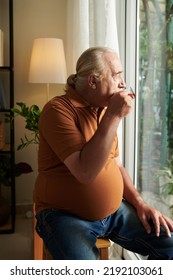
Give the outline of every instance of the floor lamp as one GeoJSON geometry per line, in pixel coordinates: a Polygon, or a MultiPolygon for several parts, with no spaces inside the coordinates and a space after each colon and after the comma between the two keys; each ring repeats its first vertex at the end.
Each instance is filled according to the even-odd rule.
{"type": "Polygon", "coordinates": [[[49,99],[49,86],[51,83],[64,84],[66,83],[67,75],[66,65],[63,45],[63,41],[61,39],[53,38],[38,38],[34,40],[32,50],[29,71],[29,82],[32,83],[43,83],[47,84],[47,102],[49,99]]]}

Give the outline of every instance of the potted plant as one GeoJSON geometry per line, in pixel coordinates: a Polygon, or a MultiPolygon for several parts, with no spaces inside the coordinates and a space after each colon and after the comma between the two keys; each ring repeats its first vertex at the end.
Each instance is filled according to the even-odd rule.
{"type": "Polygon", "coordinates": [[[0,168],[0,226],[4,225],[8,219],[9,217],[11,212],[10,205],[6,199],[4,197],[2,192],[2,188],[3,186],[8,187],[11,185],[11,179],[12,171],[15,177],[22,175],[20,174],[24,174],[29,173],[33,171],[29,164],[25,163],[27,162],[22,162],[15,164],[14,165],[12,169],[11,164],[11,160],[9,155],[7,154],[3,154],[1,155],[0,168]]]}
{"type": "MultiPolygon", "coordinates": [[[[25,162],[15,163],[12,169],[11,165],[11,161],[10,156],[6,154],[2,154],[1,156],[0,167],[0,226],[1,226],[6,223],[9,217],[10,213],[10,206],[9,204],[3,196],[1,191],[2,187],[3,186],[7,187],[11,185],[11,176],[12,172],[15,177],[17,177],[23,174],[29,173],[33,171],[30,165],[25,162]]],[[[13,121],[16,116],[20,116],[24,118],[26,123],[25,128],[30,131],[31,131],[32,138],[30,140],[25,134],[24,138],[21,138],[21,143],[17,148],[17,150],[20,150],[26,147],[31,144],[38,144],[39,140],[38,127],[38,122],[41,111],[37,105],[32,105],[31,107],[27,107],[25,103],[21,102],[19,102],[15,104],[17,104],[19,108],[14,107],[10,110],[14,113],[14,117],[11,118],[11,115],[7,114],[6,115],[6,122],[13,121]]]]}
{"type": "Polygon", "coordinates": [[[32,105],[29,107],[27,107],[25,103],[21,102],[19,102],[15,104],[17,104],[19,108],[17,108],[15,107],[10,110],[14,113],[14,118],[18,116],[20,116],[24,118],[25,120],[25,129],[29,130],[31,133],[32,137],[30,140],[25,134],[24,138],[21,138],[21,144],[18,146],[17,150],[20,150],[26,147],[31,144],[38,144],[39,142],[38,122],[40,115],[41,111],[37,105],[32,105]]]}

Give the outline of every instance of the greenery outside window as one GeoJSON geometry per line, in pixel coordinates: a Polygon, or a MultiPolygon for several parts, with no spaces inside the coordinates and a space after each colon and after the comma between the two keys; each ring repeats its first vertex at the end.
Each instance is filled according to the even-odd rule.
{"type": "Polygon", "coordinates": [[[139,87],[138,132],[137,163],[137,184],[139,189],[145,197],[151,203],[156,203],[160,202],[163,207],[162,211],[168,209],[166,214],[171,215],[168,208],[173,205],[173,163],[172,159],[173,151],[173,0],[140,0],[139,13],[140,20],[139,31],[139,87]]]}

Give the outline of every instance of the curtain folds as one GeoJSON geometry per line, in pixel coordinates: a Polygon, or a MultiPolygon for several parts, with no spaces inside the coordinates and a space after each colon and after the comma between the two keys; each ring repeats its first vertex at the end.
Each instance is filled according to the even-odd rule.
{"type": "Polygon", "coordinates": [[[67,0],[67,46],[66,50],[67,68],[68,74],[75,73],[75,65],[78,58],[83,51],[89,47],[98,46],[107,46],[114,49],[119,53],[116,17],[116,0],[67,0]]]}

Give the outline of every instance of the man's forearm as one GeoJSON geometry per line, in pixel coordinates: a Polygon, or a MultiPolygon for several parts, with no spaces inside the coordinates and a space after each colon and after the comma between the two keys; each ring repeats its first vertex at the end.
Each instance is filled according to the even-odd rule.
{"type": "Polygon", "coordinates": [[[103,167],[108,157],[111,150],[112,145],[116,135],[118,126],[121,119],[115,116],[111,116],[106,112],[102,119],[102,120],[97,130],[92,138],[86,144],[82,150],[78,152],[74,153],[67,158],[64,162],[70,170],[73,175],[82,183],[86,184],[94,180],[103,167]]]}
{"type": "Polygon", "coordinates": [[[126,93],[120,92],[111,96],[109,104],[105,113],[101,121],[97,130],[91,139],[86,144],[81,151],[75,153],[66,158],[64,162],[74,176],[81,182],[85,184],[86,183],[93,181],[98,174],[101,170],[108,159],[111,148],[116,135],[118,126],[121,120],[130,112],[131,108],[131,99],[126,93]]]}
{"type": "Polygon", "coordinates": [[[123,197],[131,204],[136,208],[142,203],[144,203],[143,199],[142,198],[137,190],[134,185],[131,179],[126,170],[122,165],[120,168],[120,170],[123,178],[124,184],[124,190],[123,197]]]}

